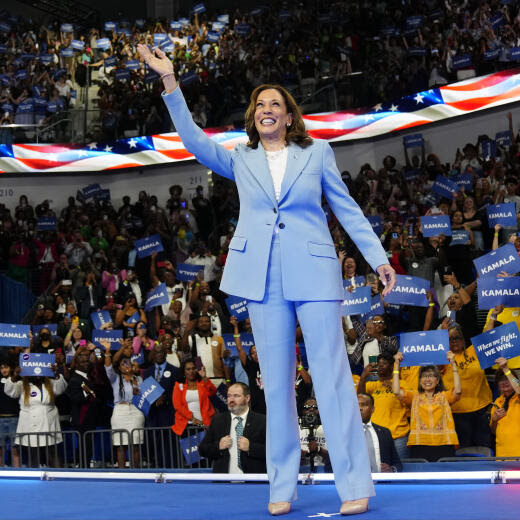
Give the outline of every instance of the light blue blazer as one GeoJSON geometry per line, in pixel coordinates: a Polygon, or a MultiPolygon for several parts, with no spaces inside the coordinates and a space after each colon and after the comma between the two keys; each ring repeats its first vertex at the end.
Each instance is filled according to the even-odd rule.
{"type": "Polygon", "coordinates": [[[351,198],[337,167],[334,154],[328,142],[316,139],[306,149],[294,144],[289,145],[286,171],[283,179],[279,201],[276,200],[273,183],[262,143],[255,150],[241,144],[231,151],[209,139],[193,121],[179,87],[172,92],[162,96],[185,147],[199,162],[218,174],[236,182],[240,200],[240,215],[234,236],[231,241],[220,289],[226,293],[261,302],[264,296],[270,251],[274,228],[278,226],[283,278],[283,291],[286,300],[303,301],[344,300],[341,270],[321,202],[323,193],[333,212],[373,269],[389,262],[378,238],[356,202],[351,198]]]}

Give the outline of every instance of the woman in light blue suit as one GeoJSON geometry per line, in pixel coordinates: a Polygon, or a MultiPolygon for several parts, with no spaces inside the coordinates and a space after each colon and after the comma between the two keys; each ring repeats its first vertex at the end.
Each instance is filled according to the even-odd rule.
{"type": "Polygon", "coordinates": [[[303,331],[310,368],[339,495],[342,501],[341,514],[363,513],[368,507],[368,498],[374,494],[366,446],[345,348],[341,322],[340,303],[344,298],[340,268],[321,203],[323,193],[335,214],[372,267],[379,273],[389,293],[395,282],[395,274],[378,239],[357,205],[350,196],[337,168],[333,151],[327,142],[310,138],[306,133],[300,110],[288,92],[283,87],[266,85],[254,89],[246,116],[246,128],[250,143],[229,150],[209,139],[194,123],[174,75],[172,63],[159,48],[152,54],[146,46],[138,46],[140,55],[162,78],[165,88],[163,98],[185,147],[203,164],[215,172],[236,182],[240,199],[240,217],[229,250],[221,286],[224,292],[247,299],[262,374],[267,406],[267,465],[270,484],[269,512],[274,515],[287,514],[295,497],[300,458],[299,434],[294,392],[295,356],[295,331],[298,320],[303,331]]]}

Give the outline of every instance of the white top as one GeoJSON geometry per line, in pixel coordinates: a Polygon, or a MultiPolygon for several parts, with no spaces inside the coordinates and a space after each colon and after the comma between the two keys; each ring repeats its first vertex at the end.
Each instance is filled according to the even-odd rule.
{"type": "Polygon", "coordinates": [[[236,432],[235,430],[237,423],[237,418],[241,416],[243,420],[242,425],[244,429],[245,427],[249,410],[248,408],[242,415],[235,415],[231,413],[231,421],[230,434],[232,441],[231,447],[228,449],[230,454],[229,467],[229,473],[243,473],[243,470],[238,467],[238,452],[236,432]]]}
{"type": "Polygon", "coordinates": [[[202,417],[201,414],[199,397],[198,390],[187,390],[186,395],[186,399],[187,405],[189,409],[193,414],[193,418],[197,419],[202,421],[202,417]]]}
{"type": "MultiPolygon", "coordinates": [[[[307,456],[309,453],[308,445],[309,441],[310,429],[300,426],[300,441],[301,449],[307,456]]],[[[322,425],[318,425],[314,431],[314,439],[317,443],[320,448],[327,449],[327,446],[324,431],[322,425]]],[[[324,464],[323,458],[320,454],[316,454],[314,460],[316,466],[323,466],[324,464]]]]}
{"type": "Polygon", "coordinates": [[[274,151],[265,151],[268,164],[274,187],[276,199],[278,201],[280,197],[282,182],[285,174],[288,152],[288,147],[284,147],[282,150],[274,151]]]}
{"type": "MultiPolygon", "coordinates": [[[[218,347],[218,342],[215,338],[211,337],[202,337],[198,335],[200,334],[195,334],[196,346],[196,350],[197,354],[201,359],[202,363],[206,370],[206,374],[208,378],[214,377],[213,355],[212,351],[212,347],[218,347]]],[[[191,350],[193,345],[192,336],[188,336],[188,343],[191,350]]]]}
{"type": "Polygon", "coordinates": [[[369,363],[369,356],[377,356],[380,354],[380,350],[379,343],[377,339],[373,339],[366,343],[363,349],[363,366],[366,367],[369,363]]]}

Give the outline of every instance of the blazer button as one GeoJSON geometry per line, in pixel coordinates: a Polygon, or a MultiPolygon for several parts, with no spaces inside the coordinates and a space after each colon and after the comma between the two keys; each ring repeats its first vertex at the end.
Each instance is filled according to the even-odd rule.
{"type": "Polygon", "coordinates": [[[279,224],[279,228],[282,229],[286,228],[285,227],[285,225],[283,222],[279,224]]]}
{"type": "Polygon", "coordinates": [[[276,214],[277,213],[277,209],[275,208],[273,208],[273,212],[276,214]]]}

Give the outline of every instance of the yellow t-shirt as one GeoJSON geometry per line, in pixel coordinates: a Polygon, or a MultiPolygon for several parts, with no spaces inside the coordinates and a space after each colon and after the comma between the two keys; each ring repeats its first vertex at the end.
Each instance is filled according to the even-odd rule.
{"type": "MultiPolygon", "coordinates": [[[[515,321],[520,330],[520,307],[518,308],[505,308],[501,313],[497,315],[497,321],[501,322],[502,324],[506,324],[515,321]]],[[[508,367],[511,369],[520,369],[520,356],[517,356],[508,360],[508,367]]],[[[487,326],[489,321],[489,317],[493,310],[491,309],[488,313],[486,320],[485,327],[487,326]]],[[[497,369],[499,365],[494,365],[492,368],[497,369]]]]}
{"type": "Polygon", "coordinates": [[[360,379],[360,376],[356,374],[353,374],[352,377],[355,389],[356,387],[356,390],[360,379]]]}
{"type": "MultiPolygon", "coordinates": [[[[516,394],[510,398],[506,415],[498,421],[496,429],[496,457],[516,456],[520,456],[520,396],[516,394]]],[[[504,404],[506,398],[502,395],[495,400],[495,404],[501,409],[504,404]]],[[[492,413],[492,418],[497,410],[493,406],[492,413]]]]}
{"type": "Polygon", "coordinates": [[[408,412],[407,408],[392,391],[391,387],[385,386],[381,381],[370,381],[365,383],[366,392],[373,397],[375,406],[371,421],[378,425],[388,428],[391,433],[393,438],[398,438],[406,436],[409,433],[408,412]]]}
{"type": "Polygon", "coordinates": [[[406,389],[412,391],[418,391],[419,375],[420,366],[410,366],[408,367],[401,367],[400,372],[400,377],[401,385],[406,389]]]}
{"type": "Polygon", "coordinates": [[[450,408],[450,404],[454,403],[456,398],[452,391],[446,391],[435,393],[431,402],[428,398],[425,393],[414,392],[406,390],[404,396],[401,398],[403,402],[411,406],[411,415],[410,432],[408,442],[408,446],[422,445],[432,446],[453,445],[458,445],[458,438],[456,432],[452,413],[450,408]]]}
{"type": "MultiPolygon", "coordinates": [[[[481,409],[488,405],[492,402],[492,393],[488,383],[484,372],[481,368],[473,346],[471,345],[462,352],[454,355],[461,381],[462,394],[460,399],[452,405],[452,409],[453,413],[467,413],[476,411],[481,409]]],[[[453,379],[453,371],[450,365],[445,365],[441,371],[444,384],[447,390],[453,389],[454,384],[453,379]]]]}

